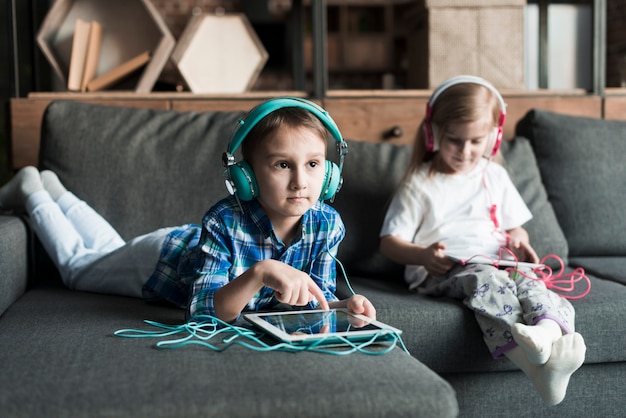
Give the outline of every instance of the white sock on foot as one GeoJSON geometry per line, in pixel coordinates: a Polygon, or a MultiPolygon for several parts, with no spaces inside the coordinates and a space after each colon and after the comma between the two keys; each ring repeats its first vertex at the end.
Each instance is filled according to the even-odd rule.
{"type": "Polygon", "coordinates": [[[57,201],[67,190],[61,182],[56,174],[52,171],[48,170],[43,170],[40,174],[43,186],[48,192],[51,196],[54,201],[57,201]]]}
{"type": "Polygon", "coordinates": [[[24,210],[27,198],[32,194],[43,189],[43,185],[40,176],[39,171],[34,166],[27,166],[18,171],[10,181],[0,188],[0,208],[5,209],[24,210]]]}
{"type": "Polygon", "coordinates": [[[560,325],[554,321],[549,319],[540,320],[537,324],[531,326],[520,323],[514,324],[511,329],[512,334],[515,341],[524,351],[531,362],[538,365],[542,365],[546,363],[550,357],[553,343],[562,337],[562,331],[560,325]]]}
{"type": "Polygon", "coordinates": [[[521,348],[517,347],[510,350],[505,353],[506,356],[528,375],[542,399],[546,404],[551,406],[559,404],[565,397],[571,375],[583,364],[585,356],[586,348],[583,337],[578,333],[564,335],[553,344],[550,358],[546,364],[542,365],[537,365],[530,362],[521,348]]]}
{"type": "Polygon", "coordinates": [[[565,396],[571,375],[583,364],[585,356],[586,348],[583,338],[579,333],[575,333],[565,335],[555,342],[552,348],[552,355],[546,364],[538,367],[534,375],[530,377],[545,403],[552,406],[561,402],[565,396]]]}

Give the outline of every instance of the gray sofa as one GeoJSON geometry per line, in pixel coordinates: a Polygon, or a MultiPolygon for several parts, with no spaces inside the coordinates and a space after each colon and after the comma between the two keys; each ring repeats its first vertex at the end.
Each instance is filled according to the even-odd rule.
{"type": "MultiPolygon", "coordinates": [[[[398,348],[380,357],[361,354],[338,356],[310,353],[258,353],[237,346],[219,354],[200,347],[156,349],[154,340],[132,340],[113,336],[121,328],[142,328],[144,319],[179,325],[185,318],[182,311],[133,299],[66,290],[30,231],[26,219],[10,215],[0,216],[0,364],[0,408],[5,416],[411,416],[621,416],[626,409],[623,382],[626,370],[625,332],[626,294],[626,238],[622,233],[626,219],[622,209],[625,173],[620,164],[626,152],[625,125],[534,111],[519,122],[519,137],[502,146],[508,170],[536,217],[526,226],[539,253],[557,253],[571,266],[584,266],[590,274],[593,288],[587,297],[573,302],[577,310],[577,329],[585,337],[588,349],[585,365],[573,375],[566,400],[555,408],[544,407],[527,378],[507,360],[491,360],[471,313],[454,300],[426,298],[408,291],[402,281],[402,268],[387,261],[378,252],[378,232],[386,204],[408,164],[410,147],[350,141],[343,174],[345,183],[334,204],[345,221],[348,233],[339,253],[353,287],[375,303],[379,319],[404,330],[403,339],[411,355],[398,348]]],[[[55,102],[45,111],[39,167],[53,169],[67,186],[101,212],[127,238],[161,227],[199,221],[208,207],[225,193],[220,159],[240,112],[192,113],[109,107],[71,102],[55,102]]],[[[347,285],[340,280],[338,294],[347,295],[347,285]]]]}

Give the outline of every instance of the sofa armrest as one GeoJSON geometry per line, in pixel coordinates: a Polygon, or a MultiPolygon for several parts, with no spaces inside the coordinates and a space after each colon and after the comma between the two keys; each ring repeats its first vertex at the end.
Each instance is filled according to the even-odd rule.
{"type": "Polygon", "coordinates": [[[19,218],[15,216],[0,216],[0,316],[24,293],[27,287],[29,274],[29,233],[27,225],[19,218]]]}

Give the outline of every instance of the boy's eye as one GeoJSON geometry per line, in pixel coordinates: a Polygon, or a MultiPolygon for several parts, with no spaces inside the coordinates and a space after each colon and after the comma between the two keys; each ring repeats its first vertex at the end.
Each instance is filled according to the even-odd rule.
{"type": "Polygon", "coordinates": [[[310,167],[314,168],[318,166],[320,164],[316,161],[313,161],[309,163],[310,167]]]}
{"type": "Polygon", "coordinates": [[[279,162],[275,165],[279,168],[284,169],[289,168],[289,164],[288,163],[283,161],[284,162],[279,162]]]}

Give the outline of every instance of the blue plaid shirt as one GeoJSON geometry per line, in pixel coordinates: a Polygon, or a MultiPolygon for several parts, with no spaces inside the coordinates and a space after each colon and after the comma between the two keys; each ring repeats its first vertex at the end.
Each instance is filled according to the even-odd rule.
{"type": "MultiPolygon", "coordinates": [[[[248,202],[241,202],[243,213],[235,198],[231,196],[220,201],[205,214],[201,227],[196,225],[185,225],[171,232],[166,239],[156,269],[143,288],[144,297],[149,300],[165,300],[187,310],[188,318],[203,314],[215,315],[214,306],[214,295],[216,291],[239,276],[257,262],[267,259],[279,260],[297,269],[308,273],[321,289],[328,301],[336,301],[336,256],[339,245],[345,235],[345,228],[337,210],[319,201],[302,216],[301,233],[296,236],[290,245],[286,245],[276,236],[269,219],[256,199],[248,202]]],[[[264,286],[247,304],[246,309],[254,311],[269,308],[278,303],[271,289],[264,286]]],[[[315,301],[303,308],[316,308],[315,301]]]]}

